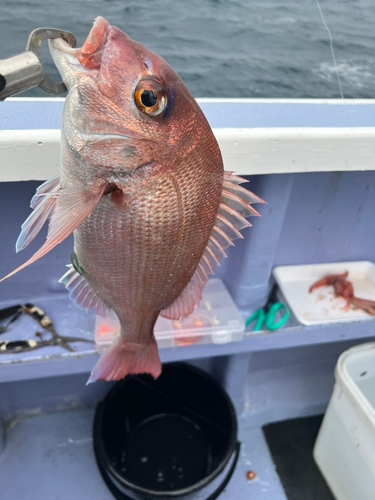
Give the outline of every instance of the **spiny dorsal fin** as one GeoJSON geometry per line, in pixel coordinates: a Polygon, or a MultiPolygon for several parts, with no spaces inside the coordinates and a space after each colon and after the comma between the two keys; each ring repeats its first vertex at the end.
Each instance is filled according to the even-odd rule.
{"type": "Polygon", "coordinates": [[[246,221],[246,217],[255,216],[259,216],[258,212],[250,206],[254,203],[265,203],[264,201],[249,191],[239,186],[239,184],[249,181],[233,175],[232,172],[225,172],[221,201],[216,220],[207,245],[203,253],[200,261],[193,276],[180,295],[169,307],[161,311],[161,315],[169,319],[176,320],[183,319],[193,312],[198,305],[202,297],[202,292],[210,274],[214,274],[214,269],[220,265],[219,260],[226,255],[225,250],[228,246],[234,246],[233,239],[244,238],[239,231],[245,227],[249,227],[252,225],[246,221]]]}

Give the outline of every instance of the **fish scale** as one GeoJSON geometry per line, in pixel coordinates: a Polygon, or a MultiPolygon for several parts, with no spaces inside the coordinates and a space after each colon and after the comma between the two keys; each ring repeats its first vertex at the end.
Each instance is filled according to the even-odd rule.
{"type": "MultiPolygon", "coordinates": [[[[85,271],[86,280],[106,305],[114,309],[120,318],[124,317],[130,332],[127,337],[139,342],[139,332],[128,322],[133,310],[138,309],[142,315],[153,315],[154,311],[162,309],[169,305],[181,291],[181,272],[185,273],[188,268],[188,276],[182,282],[187,281],[194,272],[211,230],[212,224],[207,223],[203,242],[202,233],[198,233],[197,238],[186,240],[187,221],[194,216],[193,210],[188,208],[186,218],[184,204],[178,204],[179,199],[175,191],[174,183],[170,182],[167,190],[165,180],[161,180],[164,189],[160,191],[157,184],[153,194],[148,186],[143,197],[130,197],[120,209],[112,204],[108,196],[103,198],[94,212],[75,232],[75,251],[85,271]],[[111,237],[108,242],[108,230],[114,226],[111,237]],[[121,220],[122,231],[118,230],[117,220],[121,220]],[[100,224],[101,230],[94,230],[100,224]],[[146,292],[145,281],[148,285],[146,292]],[[161,194],[153,196],[155,192],[161,194]]],[[[196,201],[191,196],[194,186],[187,190],[189,183],[184,183],[182,198],[188,199],[191,207],[196,201]]]]}

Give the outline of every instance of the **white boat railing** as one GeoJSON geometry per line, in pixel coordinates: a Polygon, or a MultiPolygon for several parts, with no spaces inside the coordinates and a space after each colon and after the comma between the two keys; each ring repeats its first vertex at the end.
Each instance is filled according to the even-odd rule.
{"type": "MultiPolygon", "coordinates": [[[[332,100],[234,99],[197,99],[209,120],[221,149],[226,170],[234,171],[241,175],[295,173],[299,172],[354,171],[375,170],[375,100],[332,100]]],[[[0,182],[35,180],[44,180],[58,173],[60,133],[58,115],[61,111],[64,99],[58,98],[37,99],[27,98],[12,98],[0,104],[0,182]],[[47,118],[49,107],[53,108],[55,117],[52,127],[41,128],[42,120],[47,118]],[[29,115],[23,119],[23,112],[29,115]]]]}

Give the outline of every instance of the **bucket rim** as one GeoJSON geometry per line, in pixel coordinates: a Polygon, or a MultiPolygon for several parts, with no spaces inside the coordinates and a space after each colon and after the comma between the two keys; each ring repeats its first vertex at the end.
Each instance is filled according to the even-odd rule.
{"type": "Polygon", "coordinates": [[[115,470],[110,462],[105,450],[100,431],[102,423],[104,410],[104,405],[107,398],[112,398],[115,394],[130,379],[125,379],[111,388],[103,400],[98,405],[94,419],[93,438],[95,456],[100,470],[104,469],[105,472],[111,481],[111,476],[126,489],[149,498],[176,498],[190,495],[200,490],[212,482],[224,469],[232,456],[237,444],[237,434],[238,430],[237,419],[233,404],[225,390],[217,380],[212,375],[201,369],[187,363],[176,362],[174,363],[169,363],[164,369],[170,370],[176,367],[188,369],[202,376],[214,386],[225,402],[230,418],[232,431],[228,437],[228,444],[220,462],[213,471],[197,482],[187,487],[174,490],[152,490],[143,487],[126,479],[115,470]]]}

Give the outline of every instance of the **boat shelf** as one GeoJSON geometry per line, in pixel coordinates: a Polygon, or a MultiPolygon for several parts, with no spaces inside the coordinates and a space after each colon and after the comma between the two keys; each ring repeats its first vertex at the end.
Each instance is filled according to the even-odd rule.
{"type": "MultiPolygon", "coordinates": [[[[225,356],[229,356],[315,345],[349,341],[362,342],[374,337],[375,319],[347,323],[312,326],[298,325],[294,319],[288,321],[287,325],[292,325],[274,332],[263,331],[256,334],[247,331],[241,341],[221,344],[196,344],[163,348],[159,351],[162,362],[182,361],[225,356]]],[[[59,346],[45,347],[35,351],[21,354],[0,354],[0,383],[68,375],[89,373],[99,358],[93,343],[74,343],[77,352],[70,353],[59,346]]],[[[59,298],[39,297],[32,301],[48,313],[53,320],[56,330],[62,335],[70,335],[79,336],[85,339],[93,339],[94,315],[81,310],[70,301],[67,294],[59,294],[59,298]]],[[[39,327],[31,318],[25,316],[11,327],[7,333],[1,336],[1,340],[18,340],[31,338],[36,339],[34,335],[39,327]]],[[[48,332],[42,335],[48,336],[48,332]]]]}

